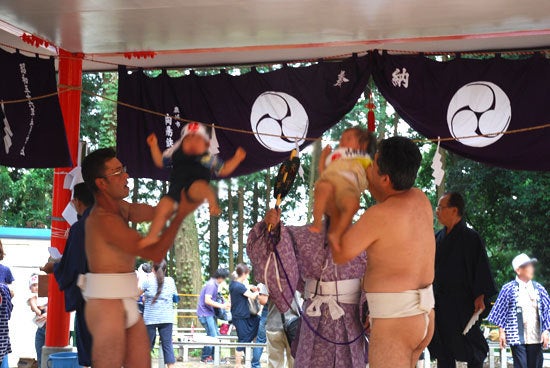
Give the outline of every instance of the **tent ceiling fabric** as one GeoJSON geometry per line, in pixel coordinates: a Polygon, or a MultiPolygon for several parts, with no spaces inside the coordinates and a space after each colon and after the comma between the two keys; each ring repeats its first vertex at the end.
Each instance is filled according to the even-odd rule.
{"type": "MultiPolygon", "coordinates": [[[[426,51],[453,51],[526,48],[550,46],[550,0],[511,1],[507,0],[426,0],[422,1],[354,0],[341,1],[319,0],[237,0],[233,1],[217,0],[186,1],[178,0],[64,0],[1,0],[0,5],[0,21],[41,37],[71,52],[82,52],[97,60],[147,67],[193,65],[217,65],[305,59],[331,56],[377,48],[384,49],[426,51]],[[154,59],[125,59],[121,53],[133,51],[159,51],[154,59]]],[[[112,65],[90,62],[85,62],[85,70],[115,69],[112,65]]],[[[0,42],[6,43],[11,36],[0,30],[0,42]]]]}

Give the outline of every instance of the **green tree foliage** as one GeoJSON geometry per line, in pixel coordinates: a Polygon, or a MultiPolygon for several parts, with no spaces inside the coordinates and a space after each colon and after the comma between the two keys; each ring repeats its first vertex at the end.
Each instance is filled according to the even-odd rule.
{"type": "Polygon", "coordinates": [[[81,126],[80,131],[81,139],[86,142],[91,150],[99,148],[112,147],[116,147],[116,104],[108,100],[97,97],[104,96],[116,100],[117,96],[118,82],[118,75],[115,73],[84,73],[82,81],[83,91],[81,101],[81,126]],[[92,91],[95,95],[86,93],[92,91]]]}
{"type": "Polygon", "coordinates": [[[40,228],[49,227],[50,223],[53,182],[53,169],[34,169],[30,170],[11,168],[0,166],[0,226],[25,227],[36,227],[40,228]]]}
{"type": "Polygon", "coordinates": [[[467,201],[466,220],[479,232],[486,242],[490,259],[493,266],[493,272],[499,285],[509,281],[514,275],[511,265],[512,258],[523,251],[540,259],[539,279],[547,285],[550,284],[550,272],[546,266],[550,263],[550,240],[549,236],[550,198],[548,191],[550,187],[550,173],[545,173],[505,170],[480,164],[453,154],[448,156],[447,175],[447,190],[458,191],[464,194],[467,201]]]}

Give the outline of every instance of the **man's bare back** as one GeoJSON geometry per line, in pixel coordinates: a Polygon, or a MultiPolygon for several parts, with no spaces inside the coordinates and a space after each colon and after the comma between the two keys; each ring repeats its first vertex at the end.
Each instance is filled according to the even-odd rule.
{"type": "Polygon", "coordinates": [[[364,280],[364,290],[368,292],[397,292],[405,290],[414,290],[426,287],[432,283],[434,278],[435,246],[435,239],[433,235],[433,220],[432,209],[429,201],[419,189],[412,189],[404,193],[389,198],[385,201],[370,208],[356,227],[361,237],[369,237],[373,235],[377,238],[367,249],[368,265],[364,280]]]}
{"type": "Polygon", "coordinates": [[[367,250],[367,267],[363,283],[367,296],[371,321],[371,332],[369,350],[370,368],[406,368],[414,367],[419,356],[433,336],[433,293],[431,286],[434,277],[435,243],[433,228],[433,213],[429,200],[419,189],[412,188],[421,160],[420,152],[413,142],[405,138],[393,137],[381,142],[379,150],[372,165],[367,171],[369,190],[378,203],[365,211],[360,220],[345,233],[339,244],[331,244],[335,262],[342,263],[349,261],[363,251],[367,250]]]}

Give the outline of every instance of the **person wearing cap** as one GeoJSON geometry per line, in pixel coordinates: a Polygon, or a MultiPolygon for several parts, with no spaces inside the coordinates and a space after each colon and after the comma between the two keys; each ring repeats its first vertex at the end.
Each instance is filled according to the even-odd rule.
{"type": "Polygon", "coordinates": [[[512,265],[517,277],[503,286],[487,320],[499,327],[499,336],[501,349],[507,345],[511,346],[514,364],[514,368],[541,368],[543,364],[543,348],[548,348],[549,342],[550,318],[550,298],[548,293],[542,285],[534,280],[536,259],[523,253],[513,258],[512,265]]]}
{"type": "Polygon", "coordinates": [[[46,325],[47,313],[48,297],[38,297],[38,285],[39,279],[38,274],[32,274],[29,280],[29,284],[30,294],[27,300],[29,306],[34,314],[33,321],[37,328],[35,335],[35,347],[37,356],[38,366],[41,366],[42,347],[44,346],[46,333],[46,325]]]}
{"type": "Polygon", "coordinates": [[[463,330],[474,314],[485,311],[490,298],[497,293],[486,250],[483,240],[475,230],[468,226],[463,218],[465,211],[465,202],[461,194],[456,192],[448,192],[441,197],[436,208],[436,216],[444,228],[436,233],[436,248],[434,290],[435,298],[435,332],[429,347],[431,356],[437,358],[437,368],[456,368],[456,361],[466,362],[469,368],[481,368],[487,356],[489,347],[479,326],[484,314],[464,336],[463,330]]]}
{"type": "Polygon", "coordinates": [[[209,153],[210,141],[210,136],[205,126],[196,122],[192,122],[184,126],[180,139],[173,146],[162,152],[159,147],[157,138],[154,133],[148,136],[147,140],[154,164],[159,168],[171,168],[170,187],[167,195],[162,198],[155,210],[155,216],[151,225],[149,235],[143,239],[142,244],[146,245],[155,241],[174,211],[175,204],[179,203],[181,191],[185,190],[189,199],[195,202],[208,201],[211,215],[217,216],[221,213],[214,190],[210,187],[209,182],[214,176],[223,177],[230,175],[246,157],[246,152],[240,146],[236,151],[233,157],[224,162],[209,153]]]}

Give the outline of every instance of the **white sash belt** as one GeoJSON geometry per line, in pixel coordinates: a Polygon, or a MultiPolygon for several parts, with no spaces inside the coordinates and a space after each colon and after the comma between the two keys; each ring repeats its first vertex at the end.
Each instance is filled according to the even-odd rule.
{"type": "Polygon", "coordinates": [[[339,303],[348,304],[358,304],[361,296],[361,279],[353,279],[325,282],[307,278],[305,286],[305,298],[312,301],[306,310],[306,314],[313,317],[321,317],[321,305],[326,304],[333,320],[337,320],[343,316],[345,312],[339,303]]]}

